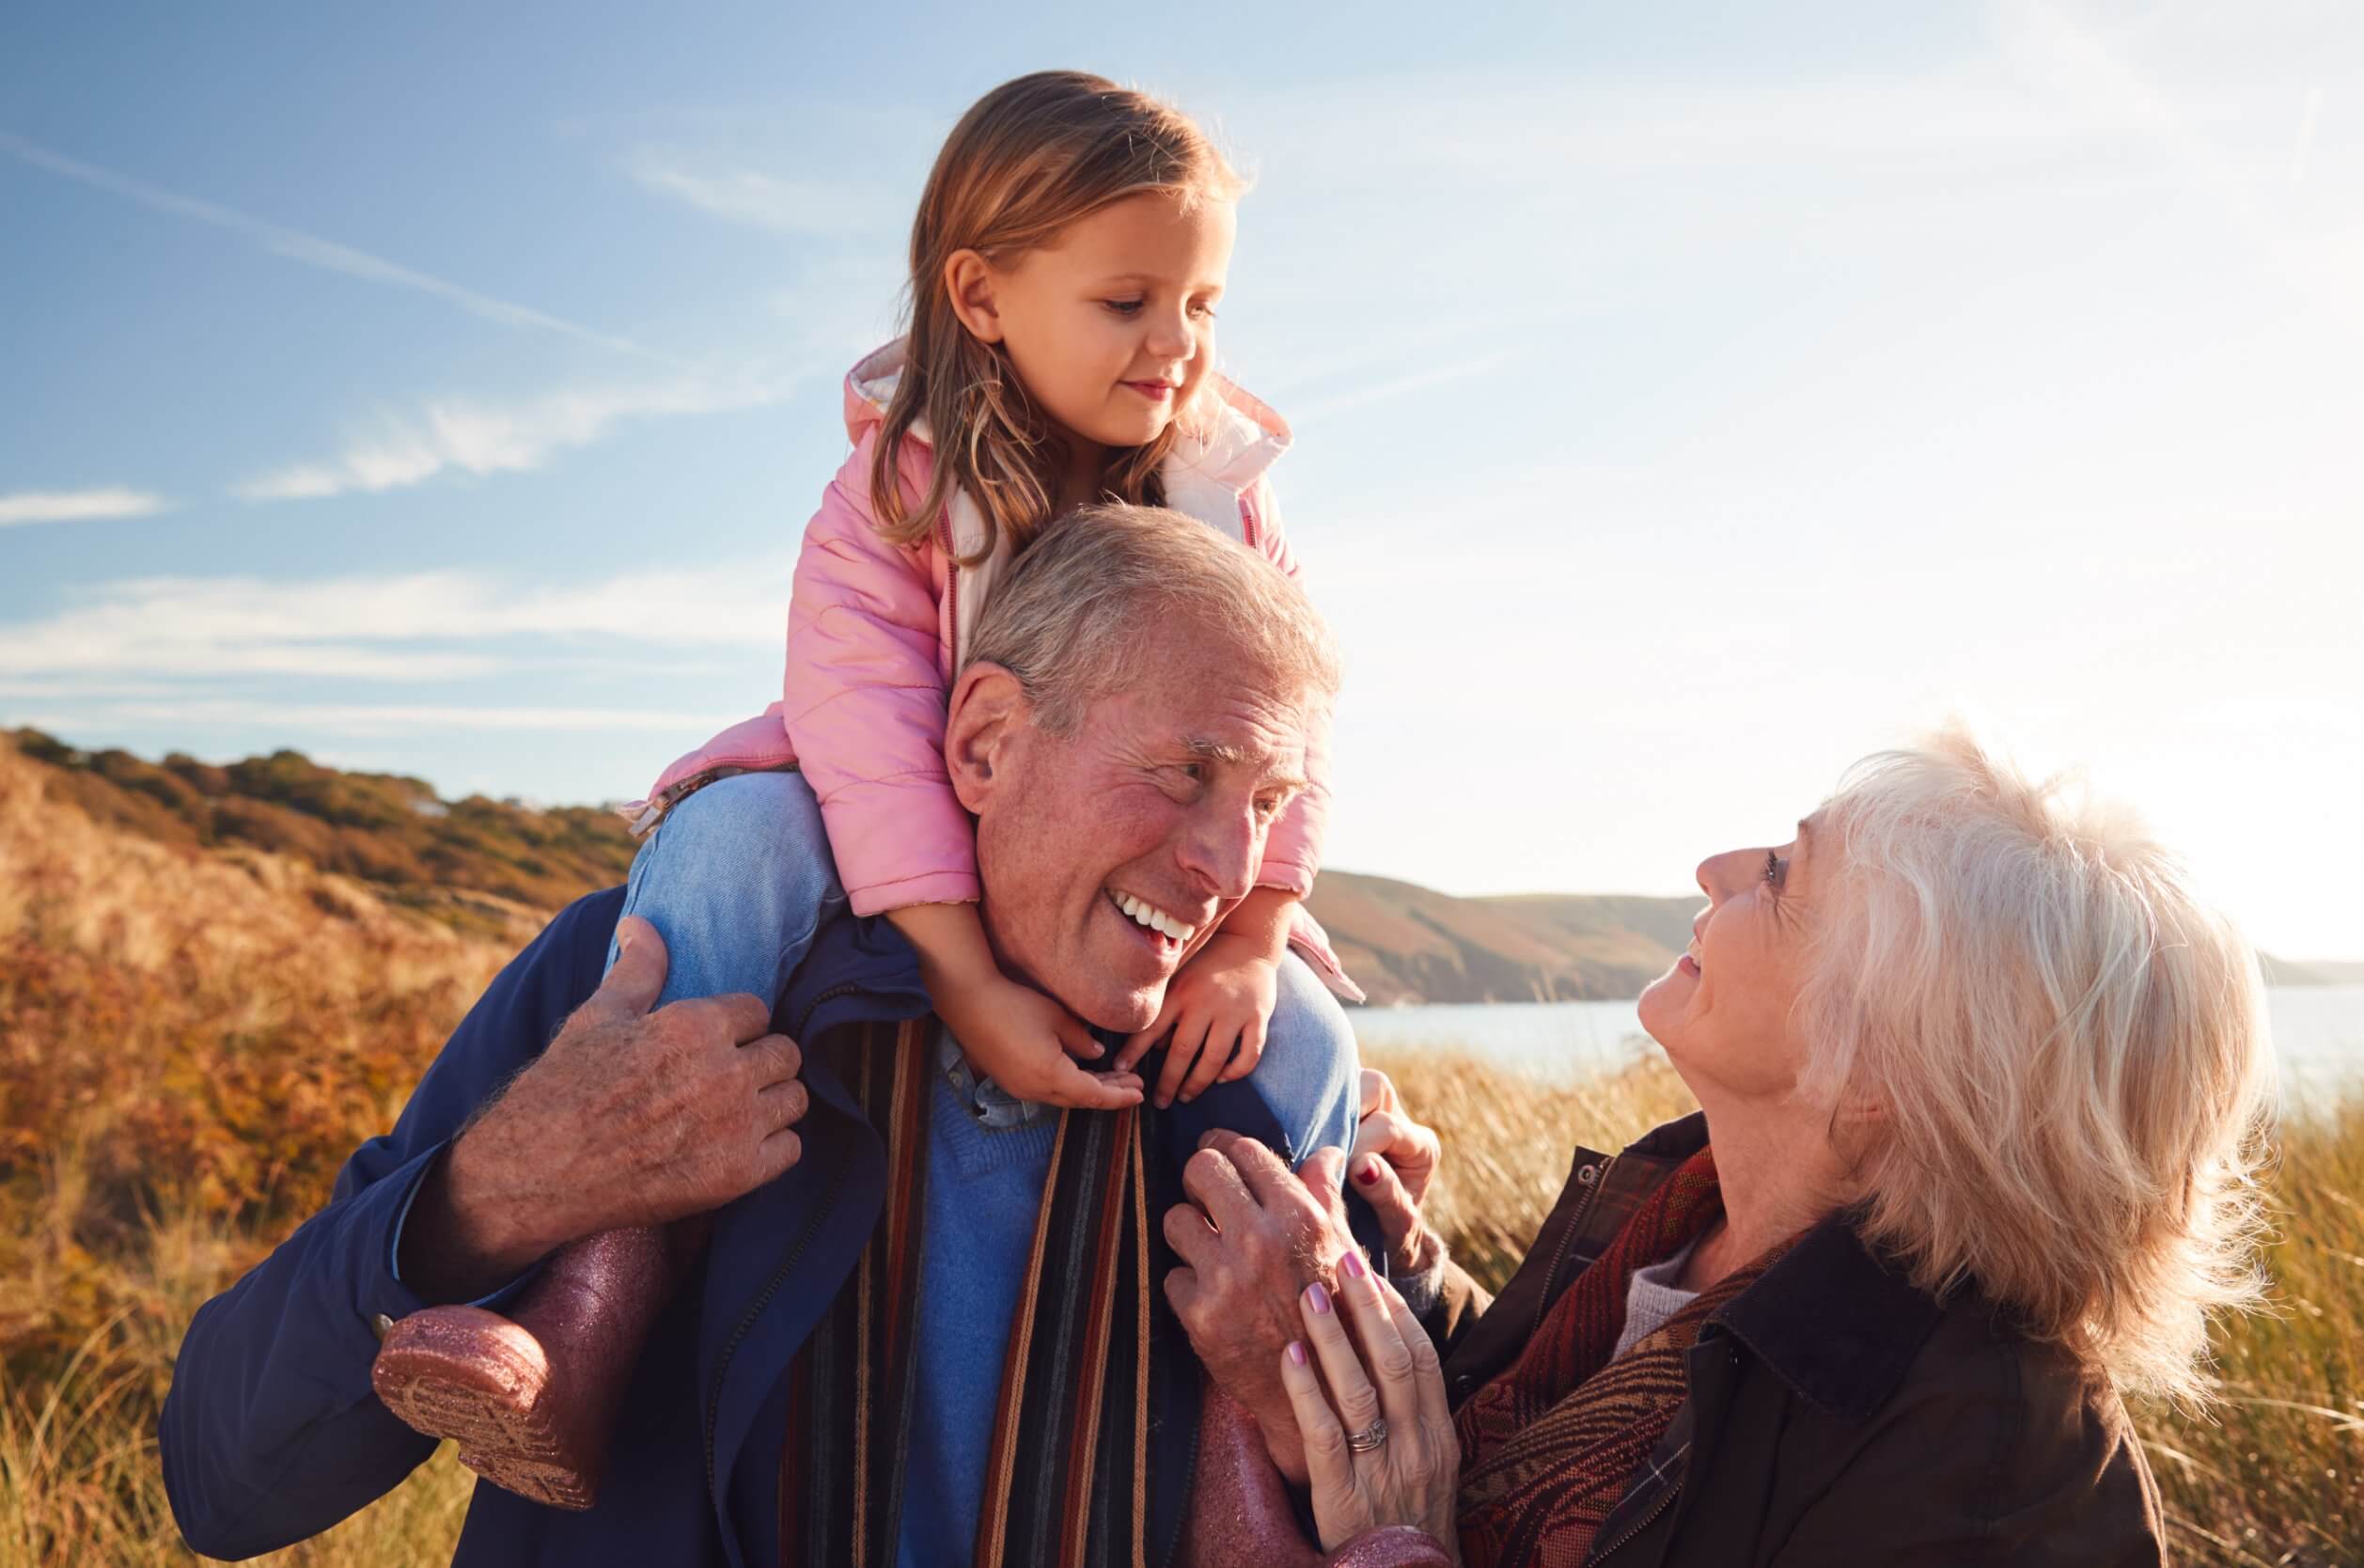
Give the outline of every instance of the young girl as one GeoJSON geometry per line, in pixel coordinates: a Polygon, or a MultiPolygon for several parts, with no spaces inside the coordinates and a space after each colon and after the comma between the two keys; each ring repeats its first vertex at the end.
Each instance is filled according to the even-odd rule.
{"type": "MultiPolygon", "coordinates": [[[[1213,371],[1213,325],[1232,247],[1239,180],[1195,123],[1148,97],[1082,72],[1043,72],[1007,83],[973,105],[945,143],[912,229],[909,335],[860,362],[846,380],[846,424],[855,447],[808,525],[793,585],[783,700],[669,767],[636,814],[646,840],[629,877],[626,910],[651,919],[665,939],[671,965],[661,1001],[744,991],[775,1002],[823,920],[883,914],[911,941],[934,1011],[979,1074],[1017,1100],[1094,1109],[1137,1105],[1146,1088],[1133,1065],[1162,1040],[1169,1048],[1154,1095],[1160,1106],[1254,1068],[1287,989],[1278,980],[1292,943],[1340,994],[1360,999],[1300,906],[1315,873],[1323,798],[1318,778],[1273,827],[1255,888],[1176,975],[1159,1018],[1125,1043],[1105,1073],[1082,1069],[1104,1049],[1062,1005],[999,970],[979,919],[973,828],[943,768],[946,692],[999,575],[1046,523],[1103,497],[1175,509],[1237,538],[1293,576],[1264,473],[1291,440],[1279,417],[1213,371]],[[785,884],[754,887],[733,848],[761,843],[763,864],[792,866],[785,884]]],[[[415,1427],[462,1439],[462,1458],[498,1483],[566,1506],[589,1506],[597,1454],[553,1466],[548,1447],[606,1403],[582,1358],[551,1345],[552,1381],[488,1419],[450,1352],[406,1358],[405,1342],[432,1341],[433,1309],[405,1318],[378,1358],[379,1391],[415,1427]]],[[[554,1257],[537,1292],[571,1275],[665,1279],[663,1237],[647,1231],[590,1238],[554,1257]]],[[[645,1322],[566,1330],[635,1350],[645,1322]]],[[[1128,917],[1185,942],[1200,934],[1140,904],[1128,917]]]]}

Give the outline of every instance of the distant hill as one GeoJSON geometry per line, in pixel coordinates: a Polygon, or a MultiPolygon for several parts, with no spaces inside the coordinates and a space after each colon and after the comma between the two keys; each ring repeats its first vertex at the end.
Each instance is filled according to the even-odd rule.
{"type": "Polygon", "coordinates": [[[70,800],[98,821],[164,843],[219,848],[244,846],[304,860],[323,870],[372,885],[391,902],[419,910],[455,927],[489,933],[509,929],[520,907],[548,913],[586,891],[622,881],[634,849],[621,820],[602,808],[540,808],[477,796],[445,802],[420,778],[325,768],[292,749],[217,766],[177,753],[154,764],[119,749],[83,751],[34,729],[0,734],[49,773],[50,797],[70,800]]]}
{"type": "Polygon", "coordinates": [[[1463,899],[1399,880],[1325,870],[1308,905],[1373,1003],[1542,1001],[1632,996],[1674,962],[1690,939],[1690,921],[1703,905],[1703,898],[1547,895],[1463,899]]]}
{"type": "Polygon", "coordinates": [[[2364,984],[2364,962],[2318,962],[2302,964],[2278,959],[2267,954],[2260,954],[2264,978],[2269,985],[2283,986],[2350,985],[2364,984]]]}
{"type": "MultiPolygon", "coordinates": [[[[170,844],[267,850],[372,886],[383,898],[463,931],[488,935],[514,932],[521,918],[623,879],[634,848],[620,820],[602,807],[539,808],[479,796],[446,802],[416,777],[329,769],[290,749],[218,766],[178,754],[151,763],[121,750],[83,751],[36,729],[0,731],[0,739],[50,774],[51,797],[71,800],[99,822],[170,844]]],[[[1703,899],[1606,895],[1534,895],[1463,899],[1394,879],[1331,870],[1323,873],[1309,905],[1374,1005],[1628,998],[1676,960],[1703,899]]],[[[2364,964],[2290,964],[2263,958],[2270,984],[2364,983],[2364,964]]]]}

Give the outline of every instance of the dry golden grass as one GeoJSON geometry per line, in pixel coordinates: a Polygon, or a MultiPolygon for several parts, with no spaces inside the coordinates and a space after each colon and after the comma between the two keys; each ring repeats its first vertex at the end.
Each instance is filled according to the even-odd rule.
{"type": "MultiPolygon", "coordinates": [[[[516,918],[495,938],[465,937],[386,904],[364,886],[267,854],[170,848],[103,828],[42,797],[41,774],[0,743],[0,1568],[53,1563],[187,1563],[163,1497],[152,1432],[175,1350],[192,1312],[317,1207],[346,1152],[387,1125],[441,1040],[532,924],[516,918]]],[[[2228,1325],[2218,1339],[2227,1396],[2215,1419],[2141,1411],[2151,1458],[2169,1499],[2179,1560],[2319,1566],[2364,1560],[2364,1109],[2349,1105],[2292,1127],[2277,1184],[2284,1223],[2271,1263],[2284,1307],[2278,1315],[2228,1325]]],[[[1663,1063],[1575,1087],[1507,1079],[1447,1050],[1386,1058],[1414,1109],[1439,1128],[1450,1153],[1432,1210],[1464,1261],[1490,1283],[1505,1278],[1565,1177],[1573,1143],[1612,1150],[1691,1103],[1663,1063]]],[[[395,1493],[329,1534],[264,1561],[325,1568],[424,1568],[447,1562],[472,1479],[445,1451],[395,1493]]]]}
{"type": "MultiPolygon", "coordinates": [[[[170,847],[104,828],[46,796],[45,774],[0,744],[0,1564],[190,1562],[164,1505],[152,1433],[179,1339],[196,1306],[251,1264],[321,1200],[343,1156],[390,1121],[449,1027],[534,923],[518,919],[495,940],[471,939],[388,906],[364,886],[273,855],[170,847]]],[[[362,1517],[276,1561],[385,1567],[447,1561],[470,1477],[444,1459],[362,1517]]]]}

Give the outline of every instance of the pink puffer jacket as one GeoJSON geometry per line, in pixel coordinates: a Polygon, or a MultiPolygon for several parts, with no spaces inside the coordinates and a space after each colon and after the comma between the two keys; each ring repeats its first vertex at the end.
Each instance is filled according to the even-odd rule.
{"type": "MultiPolygon", "coordinates": [[[[808,525],[794,577],[782,700],[718,735],[665,769],[646,799],[624,808],[641,833],[675,801],[718,773],[799,766],[816,792],[841,881],[856,915],[920,904],[978,900],[973,823],[951,791],[942,759],[946,696],[984,604],[1011,558],[1007,538],[972,567],[986,530],[974,499],[958,493],[926,542],[898,547],[880,537],[869,494],[873,453],[904,357],[900,340],[865,357],[845,380],[845,423],[854,447],[808,525]]],[[[1292,439],[1286,424],[1260,400],[1218,379],[1204,431],[1179,438],[1162,473],[1167,504],[1255,548],[1293,578],[1298,571],[1280,528],[1265,473],[1292,439]]],[[[1303,897],[1312,889],[1327,808],[1326,734],[1310,741],[1309,785],[1286,810],[1269,837],[1258,882],[1303,897]]],[[[1360,1001],[1316,923],[1299,908],[1292,941],[1339,995],[1360,1001]]],[[[923,494],[930,463],[923,423],[898,460],[908,498],[923,494]]]]}

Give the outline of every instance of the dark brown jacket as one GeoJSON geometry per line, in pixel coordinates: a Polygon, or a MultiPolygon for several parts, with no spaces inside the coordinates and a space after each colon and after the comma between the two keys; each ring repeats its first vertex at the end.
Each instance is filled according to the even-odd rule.
{"type": "MultiPolygon", "coordinates": [[[[1688,1398],[1658,1452],[1604,1524],[1588,1565],[1680,1568],[1932,1568],[1997,1563],[2025,1568],[2125,1568],[2164,1563],[2156,1490],[2115,1389],[2063,1350],[2027,1340],[1971,1291],[1939,1303],[1882,1265],[1841,1215],[1811,1230],[1754,1285],[1714,1313],[1688,1357],[1688,1398]]],[[[1513,1362],[1558,1295],[1601,1253],[1644,1198],[1708,1140],[1705,1119],[1698,1114],[1661,1127],[1613,1159],[1579,1150],[1568,1183],[1516,1275],[1493,1300],[1453,1267],[1430,1324],[1446,1354],[1447,1388],[1456,1406],[1513,1362]]]]}

